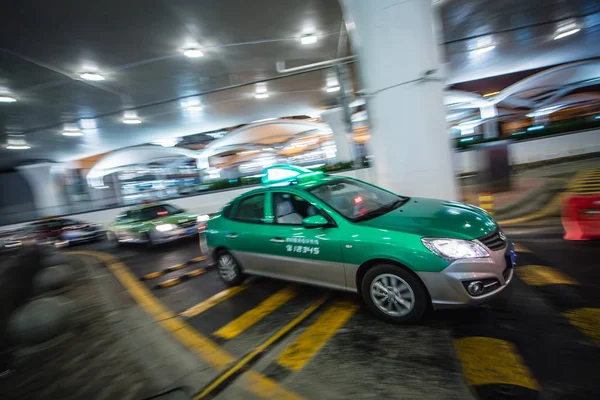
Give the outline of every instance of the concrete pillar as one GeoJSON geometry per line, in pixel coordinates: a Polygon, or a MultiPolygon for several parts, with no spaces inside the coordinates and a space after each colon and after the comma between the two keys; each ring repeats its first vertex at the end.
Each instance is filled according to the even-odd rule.
{"type": "Polygon", "coordinates": [[[336,158],[338,162],[354,161],[354,145],[349,136],[352,133],[345,119],[344,111],[341,107],[324,111],[321,115],[321,119],[327,123],[333,132],[333,139],[336,145],[336,158]]]}
{"type": "Polygon", "coordinates": [[[450,139],[447,131],[443,101],[443,78],[440,73],[439,49],[434,32],[432,0],[383,0],[379,1],[341,0],[346,26],[357,57],[362,90],[366,93],[367,107],[371,128],[371,145],[378,184],[401,194],[455,200],[457,196],[450,139]]]}
{"type": "MultiPolygon", "coordinates": [[[[498,121],[494,120],[495,121],[488,121],[483,123],[481,127],[482,132],[485,139],[498,137],[499,135],[498,121]]],[[[497,109],[495,105],[488,105],[490,106],[480,107],[480,115],[481,119],[492,118],[497,116],[497,109]]]]}
{"type": "Polygon", "coordinates": [[[64,203],[57,183],[55,174],[52,170],[55,165],[50,163],[42,163],[17,167],[18,171],[25,177],[33,193],[36,208],[39,216],[41,217],[45,216],[58,215],[64,212],[64,203]]]}

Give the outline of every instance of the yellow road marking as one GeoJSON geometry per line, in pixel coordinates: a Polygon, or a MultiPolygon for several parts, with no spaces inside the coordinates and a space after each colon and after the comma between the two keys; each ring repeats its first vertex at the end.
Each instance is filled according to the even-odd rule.
{"type": "Polygon", "coordinates": [[[516,252],[523,253],[531,253],[531,251],[525,247],[517,243],[514,243],[514,247],[516,252]]]}
{"type": "Polygon", "coordinates": [[[580,285],[579,283],[572,278],[558,270],[551,267],[539,265],[528,265],[516,268],[516,272],[519,278],[529,285],[534,286],[541,286],[553,284],[580,285]]]}
{"type": "Polygon", "coordinates": [[[482,201],[493,201],[493,196],[491,195],[481,195],[483,196],[479,196],[479,200],[482,201]]]}
{"type": "Polygon", "coordinates": [[[206,270],[204,269],[196,269],[191,271],[186,275],[189,277],[194,277],[202,274],[206,272],[206,270]]]}
{"type": "Polygon", "coordinates": [[[209,385],[200,393],[194,397],[194,400],[204,399],[215,389],[233,375],[241,370],[252,360],[258,355],[264,351],[282,337],[311,315],[323,304],[326,299],[326,295],[318,300],[269,338],[244,357],[237,363],[209,385]]]}
{"type": "Polygon", "coordinates": [[[295,296],[296,292],[293,288],[288,286],[269,297],[254,308],[248,311],[215,332],[214,335],[225,339],[231,339],[237,336],[250,327],[254,325],[273,312],[295,296]]]}
{"type": "MultiPolygon", "coordinates": [[[[190,327],[170,311],[158,300],[150,292],[129,270],[125,265],[117,259],[105,253],[90,251],[78,251],[71,253],[91,256],[99,259],[104,262],[138,304],[160,324],[162,328],[171,333],[172,336],[192,351],[202,360],[218,370],[222,371],[234,362],[235,358],[211,340],[190,327]]],[[[254,371],[250,370],[239,379],[241,386],[256,397],[264,399],[303,400],[303,398],[288,390],[274,381],[254,371]]]]}
{"type": "Polygon", "coordinates": [[[508,220],[498,221],[498,224],[505,226],[518,224],[544,218],[550,216],[555,215],[559,215],[561,207],[562,195],[559,194],[552,199],[545,207],[538,211],[531,214],[520,217],[514,218],[508,220]]]}
{"type": "Polygon", "coordinates": [[[194,258],[190,261],[195,262],[201,262],[207,260],[208,257],[206,256],[201,256],[194,258]]]}
{"type": "Polygon", "coordinates": [[[171,272],[179,270],[184,268],[188,266],[188,264],[186,263],[181,263],[183,264],[178,264],[170,267],[166,269],[166,271],[171,272]]]}
{"type": "Polygon", "coordinates": [[[280,365],[294,371],[300,370],[325,344],[349,319],[358,310],[359,304],[351,301],[338,301],[330,307],[314,322],[290,345],[278,356],[277,363],[280,365]]]}
{"type": "Polygon", "coordinates": [[[563,314],[569,321],[573,325],[592,340],[597,346],[600,346],[600,308],[581,308],[579,309],[575,309],[564,312],[563,314]]]}
{"type": "Polygon", "coordinates": [[[160,283],[155,286],[162,288],[165,288],[173,286],[182,282],[183,281],[179,278],[173,278],[160,283]]]}
{"type": "Polygon", "coordinates": [[[249,285],[241,285],[226,289],[218,293],[204,301],[196,305],[181,313],[180,312],[180,316],[190,318],[195,316],[226,300],[246,289],[249,285]]]}
{"type": "Polygon", "coordinates": [[[485,337],[468,337],[453,340],[457,355],[462,365],[463,372],[468,383],[473,386],[493,384],[505,384],[519,386],[535,390],[539,390],[538,384],[521,358],[513,344],[500,339],[485,337]]]}
{"type": "Polygon", "coordinates": [[[165,274],[165,272],[163,271],[157,271],[143,276],[142,279],[143,280],[147,280],[154,279],[161,276],[165,274]]]}

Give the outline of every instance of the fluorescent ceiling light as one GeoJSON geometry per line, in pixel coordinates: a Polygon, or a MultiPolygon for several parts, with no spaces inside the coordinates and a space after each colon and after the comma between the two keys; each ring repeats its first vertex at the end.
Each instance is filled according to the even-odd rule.
{"type": "Polygon", "coordinates": [[[269,94],[265,92],[266,93],[256,93],[255,96],[256,99],[261,99],[268,98],[269,96],[269,94]]]}
{"type": "Polygon", "coordinates": [[[572,35],[580,31],[581,29],[576,27],[572,28],[572,29],[558,33],[557,32],[553,39],[556,40],[572,35]]]}
{"type": "Polygon", "coordinates": [[[274,118],[267,118],[253,121],[250,123],[258,123],[270,121],[278,119],[279,118],[272,117],[274,118]]]}
{"type": "Polygon", "coordinates": [[[0,95],[0,103],[10,103],[18,101],[14,98],[14,97],[2,95],[1,97],[0,95]]]}
{"type": "Polygon", "coordinates": [[[548,115],[556,111],[563,106],[561,105],[552,105],[554,106],[550,106],[539,109],[527,114],[526,116],[531,118],[532,117],[543,116],[548,115]]]}
{"type": "Polygon", "coordinates": [[[85,72],[80,75],[81,78],[85,80],[92,81],[101,81],[105,80],[105,77],[102,75],[97,73],[89,72],[85,72]]]}
{"type": "Polygon", "coordinates": [[[336,92],[340,90],[340,86],[330,86],[332,87],[327,87],[326,90],[328,93],[336,92]]]}
{"type": "Polygon", "coordinates": [[[134,118],[125,118],[121,121],[125,124],[141,124],[142,121],[140,119],[134,118]]]}
{"type": "Polygon", "coordinates": [[[74,137],[83,136],[83,133],[79,130],[63,130],[62,133],[63,136],[74,137]]]}
{"type": "Polygon", "coordinates": [[[316,35],[312,34],[309,34],[302,36],[300,39],[301,44],[304,45],[314,44],[318,41],[318,37],[316,35]]]}
{"type": "Polygon", "coordinates": [[[493,45],[489,45],[487,46],[478,48],[473,50],[472,53],[475,55],[486,53],[493,50],[497,46],[493,45]]]}
{"type": "Polygon", "coordinates": [[[158,145],[159,145],[163,147],[173,147],[177,145],[179,143],[180,139],[176,137],[171,137],[173,138],[168,138],[160,139],[151,143],[158,145]]]}
{"type": "Polygon", "coordinates": [[[204,56],[204,53],[198,48],[189,48],[183,50],[183,54],[189,58],[198,58],[204,56]]]}
{"type": "Polygon", "coordinates": [[[200,105],[191,105],[185,108],[188,110],[193,111],[202,111],[203,109],[204,108],[200,105]]]}
{"type": "Polygon", "coordinates": [[[500,93],[500,91],[493,91],[495,92],[491,92],[489,93],[483,94],[483,97],[487,97],[494,96],[500,93]]]}
{"type": "Polygon", "coordinates": [[[6,149],[15,150],[22,150],[29,149],[31,148],[27,142],[26,143],[25,136],[23,135],[12,135],[7,138],[7,140],[6,149]]]}

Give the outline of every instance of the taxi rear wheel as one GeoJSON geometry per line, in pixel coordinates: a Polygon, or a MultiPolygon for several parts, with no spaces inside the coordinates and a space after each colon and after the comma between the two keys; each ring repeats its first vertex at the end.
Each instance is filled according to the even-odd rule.
{"type": "Polygon", "coordinates": [[[407,323],[419,321],[427,309],[428,303],[428,295],[422,283],[411,273],[396,265],[390,264],[379,264],[369,269],[364,276],[361,285],[362,296],[368,308],[377,316],[386,321],[394,323],[407,323]]]}
{"type": "Polygon", "coordinates": [[[235,259],[229,252],[225,250],[221,250],[218,254],[217,259],[217,269],[220,277],[227,285],[232,286],[236,286],[242,283],[245,277],[244,276],[239,265],[235,259]]]}

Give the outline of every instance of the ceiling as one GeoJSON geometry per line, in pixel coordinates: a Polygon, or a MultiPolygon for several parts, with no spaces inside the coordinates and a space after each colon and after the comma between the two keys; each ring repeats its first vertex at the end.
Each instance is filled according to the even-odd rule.
{"type": "MultiPolygon", "coordinates": [[[[65,161],[164,138],[214,130],[265,118],[293,115],[316,115],[322,107],[336,103],[336,95],[323,90],[330,71],[324,70],[269,81],[266,85],[270,98],[258,100],[253,97],[257,86],[245,84],[282,76],[275,67],[276,61],[285,61],[285,68],[351,55],[338,0],[104,0],[100,2],[23,0],[9,8],[4,4],[0,10],[0,92],[17,98],[16,103],[0,103],[0,143],[9,134],[24,134],[33,148],[22,151],[0,149],[0,166],[43,159],[65,161]],[[67,137],[60,135],[66,122],[90,128],[83,137],[67,137]],[[125,126],[121,121],[126,109],[134,109],[142,124],[125,126]],[[82,72],[100,72],[106,79],[101,82],[89,82],[79,78],[82,72]],[[181,51],[191,46],[198,47],[205,54],[202,58],[187,58],[181,51]],[[319,36],[317,44],[301,45],[299,38],[308,32],[319,36]],[[184,108],[191,101],[202,104],[203,111],[192,112],[184,108]]],[[[600,56],[600,2],[593,0],[476,0],[447,0],[440,2],[438,10],[443,26],[448,82],[454,83],[600,56]],[[557,20],[580,15],[584,30],[575,36],[558,41],[551,40],[557,20]],[[497,43],[494,50],[475,58],[470,52],[480,37],[490,34],[497,43]]]]}

